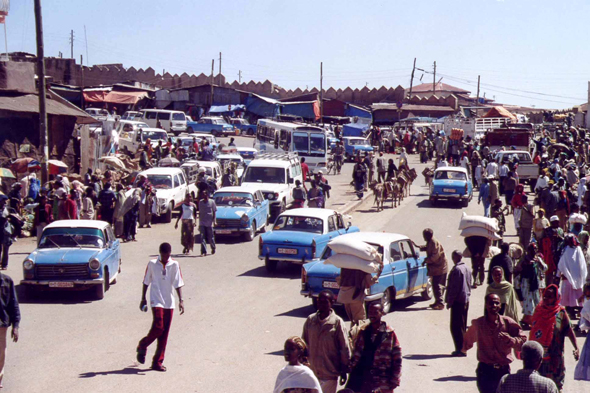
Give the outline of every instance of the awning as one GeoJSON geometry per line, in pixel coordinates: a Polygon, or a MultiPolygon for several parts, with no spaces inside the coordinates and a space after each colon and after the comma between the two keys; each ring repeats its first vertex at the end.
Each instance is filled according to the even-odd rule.
{"type": "Polygon", "coordinates": [[[126,105],[134,105],[140,100],[144,98],[148,97],[148,92],[142,91],[110,91],[106,96],[103,101],[109,103],[114,103],[126,105]]]}
{"type": "MultiPolygon", "coordinates": [[[[96,120],[86,113],[68,102],[64,99],[54,94],[55,99],[52,99],[52,95],[48,93],[48,98],[46,101],[46,106],[47,114],[51,115],[72,116],[77,118],[77,123],[82,124],[91,124],[96,123],[96,120]]],[[[39,97],[35,94],[24,94],[22,95],[10,95],[0,96],[0,110],[39,114],[39,97]]]]}
{"type": "Polygon", "coordinates": [[[245,111],[245,105],[239,104],[235,105],[214,105],[209,109],[209,113],[221,113],[239,111],[245,111]]]}
{"type": "Polygon", "coordinates": [[[105,99],[110,92],[108,91],[102,90],[96,91],[84,91],[83,93],[85,102],[96,102],[101,103],[105,102],[105,99]]]}

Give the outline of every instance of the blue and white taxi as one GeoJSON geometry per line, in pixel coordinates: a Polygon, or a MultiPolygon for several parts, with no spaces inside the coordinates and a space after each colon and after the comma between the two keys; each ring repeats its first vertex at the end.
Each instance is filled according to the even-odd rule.
{"type": "MultiPolygon", "coordinates": [[[[424,261],[424,257],[420,255],[420,251],[411,239],[404,235],[391,233],[358,232],[344,235],[342,239],[346,238],[352,241],[362,241],[374,247],[382,258],[384,266],[377,283],[371,286],[369,292],[365,298],[365,302],[381,301],[385,312],[389,312],[395,300],[421,294],[423,299],[428,300],[432,297],[432,287],[424,261]]],[[[337,280],[340,273],[340,268],[323,262],[335,253],[327,246],[320,260],[311,262],[304,265],[302,270],[301,295],[312,298],[313,305],[317,305],[317,297],[322,290],[329,289],[337,296],[340,287],[337,280]]]]}
{"type": "Polygon", "coordinates": [[[467,207],[473,196],[473,187],[467,170],[462,167],[440,167],[435,170],[432,182],[430,186],[429,198],[432,205],[435,206],[438,200],[454,200],[461,201],[464,207],[467,207]]]}
{"type": "Polygon", "coordinates": [[[213,228],[216,235],[243,235],[247,241],[252,241],[257,232],[265,232],[270,215],[269,206],[269,201],[265,199],[261,191],[257,188],[249,186],[225,187],[215,192],[213,197],[217,206],[216,221],[213,228]]]}
{"type": "Polygon", "coordinates": [[[359,231],[358,227],[351,226],[350,222],[346,223],[343,215],[331,209],[313,208],[300,208],[286,211],[279,215],[274,223],[272,231],[261,236],[259,242],[259,259],[265,261],[266,269],[270,272],[275,271],[278,261],[283,261],[291,263],[302,264],[309,262],[318,258],[324,251],[328,242],[335,237],[345,234],[359,231]]]}
{"type": "Polygon", "coordinates": [[[105,293],[116,280],[121,270],[121,258],[120,241],[116,238],[110,225],[104,221],[92,220],[60,220],[52,223],[44,228],[37,249],[27,256],[23,263],[23,279],[21,283],[31,295],[35,289],[40,287],[62,289],[91,289],[97,299],[102,299],[105,293]]]}

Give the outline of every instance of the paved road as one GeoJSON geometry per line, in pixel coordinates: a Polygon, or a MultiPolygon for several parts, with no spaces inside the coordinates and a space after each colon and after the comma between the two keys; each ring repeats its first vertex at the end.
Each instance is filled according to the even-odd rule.
{"type": "MultiPolygon", "coordinates": [[[[135,350],[138,340],[149,330],[151,314],[138,311],[141,283],[147,260],[155,256],[159,242],[168,241],[173,245],[173,253],[181,250],[179,231],[175,231],[172,224],[157,224],[151,229],[140,229],[137,243],[123,244],[123,272],[102,301],[93,301],[82,293],[49,293],[29,303],[23,298],[21,336],[18,344],[10,343],[4,383],[6,391],[23,392],[110,392],[114,391],[139,392],[154,390],[184,392],[217,392],[256,393],[272,391],[277,373],[283,365],[282,346],[287,337],[300,334],[305,317],[313,312],[310,300],[300,297],[300,268],[281,265],[277,274],[269,275],[257,257],[257,240],[246,244],[232,239],[220,240],[216,256],[201,257],[177,255],[186,285],[184,289],[186,314],[174,316],[166,357],[167,374],[155,372],[135,362],[135,350]]],[[[427,309],[428,302],[416,297],[398,302],[386,319],[396,330],[404,353],[402,385],[396,392],[475,392],[475,349],[465,359],[448,358],[453,346],[448,328],[449,316],[448,311],[434,311],[427,309]]],[[[431,227],[448,252],[464,247],[457,228],[462,209],[458,206],[440,206],[432,209],[426,199],[427,190],[420,181],[412,187],[412,196],[404,201],[402,207],[377,213],[367,201],[353,215],[353,222],[363,230],[401,232],[421,243],[421,229],[431,227]]],[[[32,239],[23,239],[13,246],[8,272],[17,282],[22,278],[21,261],[34,248],[32,239]]],[[[572,381],[574,364],[570,345],[566,343],[567,380],[565,392],[589,391],[589,385],[572,381]]],[[[469,319],[482,316],[484,288],[479,287],[473,294],[469,319]]],[[[483,210],[473,201],[466,211],[472,215],[483,210]]]]}

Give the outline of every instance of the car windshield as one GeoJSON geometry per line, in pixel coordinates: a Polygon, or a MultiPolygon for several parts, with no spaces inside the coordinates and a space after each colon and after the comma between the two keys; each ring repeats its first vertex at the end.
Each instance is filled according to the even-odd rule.
{"type": "Polygon", "coordinates": [[[185,115],[181,113],[173,113],[172,118],[172,120],[182,120],[180,121],[186,120],[185,115]]]}
{"type": "MultiPolygon", "coordinates": [[[[327,259],[332,256],[337,254],[336,253],[336,252],[331,249],[330,247],[326,247],[323,254],[321,258],[323,260],[327,259]]],[[[383,260],[383,254],[384,250],[383,246],[375,243],[364,242],[369,245],[373,246],[381,257],[383,260]]]]}
{"type": "Polygon", "coordinates": [[[272,183],[285,184],[285,168],[259,167],[249,167],[244,175],[243,182],[247,182],[254,183],[258,182],[261,183],[272,183]]]}
{"type": "Polygon", "coordinates": [[[323,220],[318,218],[307,217],[297,216],[280,216],[277,220],[272,230],[278,231],[283,230],[305,232],[321,234],[323,233],[323,220]]]}
{"type": "Polygon", "coordinates": [[[370,145],[367,139],[350,139],[348,140],[348,144],[352,146],[370,146],[370,145]]]}
{"type": "Polygon", "coordinates": [[[529,155],[525,153],[514,153],[510,154],[504,154],[503,158],[504,162],[506,160],[514,160],[514,158],[517,158],[519,162],[530,162],[531,160],[530,155],[529,155]]]}
{"type": "Polygon", "coordinates": [[[146,130],[142,131],[142,142],[146,142],[148,138],[153,142],[159,140],[167,141],[167,133],[164,131],[144,131],[146,130]]]}
{"type": "Polygon", "coordinates": [[[172,187],[172,177],[169,175],[147,175],[148,179],[151,184],[157,189],[171,189],[172,187]]]}
{"type": "Polygon", "coordinates": [[[82,247],[87,248],[103,248],[105,243],[102,231],[100,229],[90,228],[51,228],[44,231],[39,244],[39,248],[78,248],[82,247]]]}
{"type": "Polygon", "coordinates": [[[466,180],[466,176],[465,173],[453,171],[437,171],[435,175],[435,179],[440,180],[466,180]]]}
{"type": "Polygon", "coordinates": [[[308,155],[309,151],[309,134],[307,133],[300,132],[297,132],[293,133],[293,149],[294,151],[300,153],[304,153],[301,155],[308,155]]]}
{"type": "Polygon", "coordinates": [[[253,199],[252,194],[246,193],[235,193],[219,192],[214,195],[216,206],[253,206],[253,199]]]}
{"type": "Polygon", "coordinates": [[[325,135],[316,133],[312,133],[311,135],[310,133],[310,149],[311,153],[324,153],[325,151],[325,135]]]}

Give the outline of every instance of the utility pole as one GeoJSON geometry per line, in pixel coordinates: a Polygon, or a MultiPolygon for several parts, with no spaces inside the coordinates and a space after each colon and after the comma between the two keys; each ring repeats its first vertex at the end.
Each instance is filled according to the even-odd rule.
{"type": "Polygon", "coordinates": [[[480,75],[478,75],[478,79],[477,92],[477,97],[476,106],[480,105],[479,104],[480,87],[480,75]]]}
{"type": "Polygon", "coordinates": [[[74,39],[74,32],[75,31],[71,30],[70,40],[71,48],[71,59],[74,59],[73,51],[74,39]]]}
{"type": "Polygon", "coordinates": [[[89,61],[88,50],[88,45],[87,36],[86,27],[84,24],[84,32],[86,48],[87,62],[87,66],[89,61]]]}
{"type": "Polygon", "coordinates": [[[80,61],[81,77],[81,81],[80,90],[81,88],[80,97],[80,101],[81,109],[84,109],[85,107],[83,91],[85,83],[84,82],[84,78],[83,59],[83,55],[80,55],[80,61]]]}
{"type": "Polygon", "coordinates": [[[320,114],[322,125],[323,127],[324,123],[324,105],[323,98],[324,94],[323,87],[323,62],[321,62],[320,65],[320,114]]]}
{"type": "Polygon", "coordinates": [[[414,76],[416,63],[416,58],[414,58],[413,69],[412,69],[410,85],[410,89],[408,98],[410,98],[411,99],[413,83],[414,76]]]}
{"type": "Polygon", "coordinates": [[[39,123],[40,139],[43,155],[41,163],[42,184],[45,184],[48,180],[48,160],[49,158],[47,120],[46,105],[45,70],[44,55],[43,30],[42,19],[41,0],[34,0],[34,5],[36,32],[37,54],[38,98],[39,96],[39,123]]]}
{"type": "Polygon", "coordinates": [[[221,68],[222,62],[222,54],[220,51],[219,58],[219,80],[218,85],[221,86],[222,84],[221,68]]]}
{"type": "Polygon", "coordinates": [[[435,94],[436,88],[436,61],[434,61],[434,65],[433,82],[433,95],[435,94]]]}
{"type": "Polygon", "coordinates": [[[241,84],[242,73],[240,69],[238,74],[239,78],[239,84],[241,84]]]}
{"type": "Polygon", "coordinates": [[[213,104],[214,86],[213,88],[214,76],[214,59],[212,59],[212,64],[210,82],[211,87],[210,98],[210,106],[214,105],[213,104]]]}

